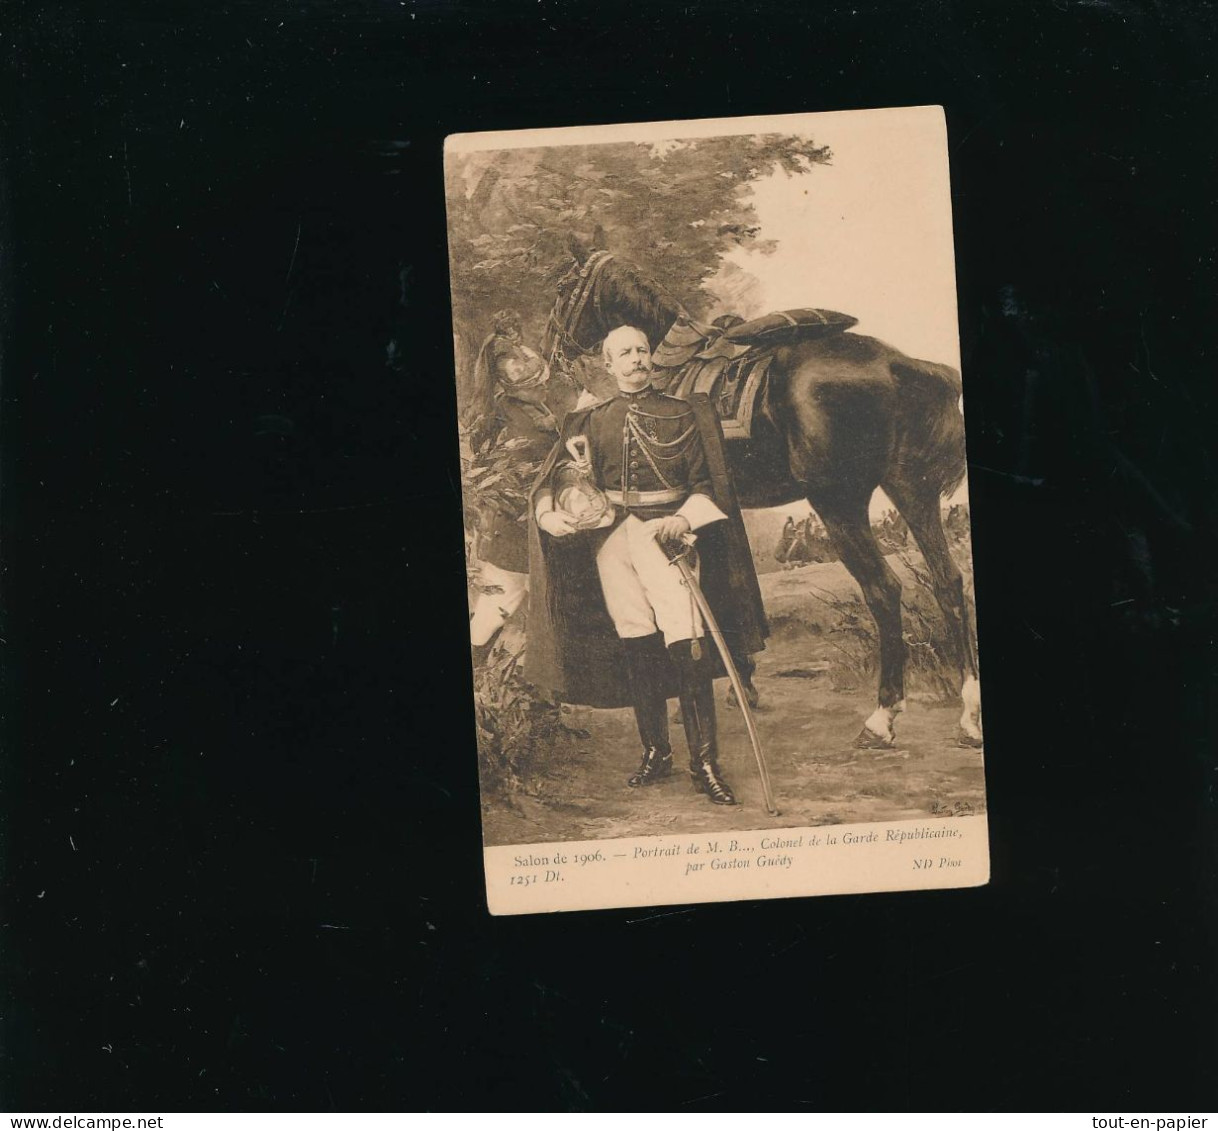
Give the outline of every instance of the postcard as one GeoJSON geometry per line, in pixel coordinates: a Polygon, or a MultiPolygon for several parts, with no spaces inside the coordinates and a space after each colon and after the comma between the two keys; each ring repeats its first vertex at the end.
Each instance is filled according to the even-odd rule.
{"type": "Polygon", "coordinates": [[[946,127],[940,107],[911,108],[457,135],[446,142],[445,171],[476,731],[489,910],[503,914],[984,885],[990,872],[946,127]]]}

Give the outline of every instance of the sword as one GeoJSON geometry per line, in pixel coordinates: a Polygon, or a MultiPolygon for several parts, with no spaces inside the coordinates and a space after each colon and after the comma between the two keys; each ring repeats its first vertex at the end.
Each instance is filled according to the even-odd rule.
{"type": "Polygon", "coordinates": [[[755,723],[742,682],[722,632],[710,607],[687,560],[694,547],[694,535],[686,534],[681,537],[681,549],[669,561],[677,567],[702,616],[719,652],[737,699],[737,703],[743,716],[760,777],[766,806],[770,816],[780,815],[774,801],[767,765],[762,750],[755,723]]]}

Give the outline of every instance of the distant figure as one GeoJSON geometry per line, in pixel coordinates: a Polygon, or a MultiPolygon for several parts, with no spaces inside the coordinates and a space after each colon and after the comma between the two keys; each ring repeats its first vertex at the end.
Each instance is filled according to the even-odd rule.
{"type": "Polygon", "coordinates": [[[809,517],[795,525],[792,542],[787,554],[787,561],[790,568],[802,566],[808,563],[811,559],[809,537],[809,526],[812,521],[810,515],[809,517]]]}
{"type": "Polygon", "coordinates": [[[952,504],[948,511],[944,524],[948,536],[949,542],[968,544],[970,535],[970,522],[968,508],[963,504],[952,504]]]}
{"type": "Polygon", "coordinates": [[[804,522],[803,537],[806,558],[806,562],[818,564],[828,560],[826,552],[827,535],[814,514],[809,514],[804,522]]]}
{"type": "Polygon", "coordinates": [[[903,550],[908,546],[909,530],[907,523],[894,508],[890,508],[885,511],[875,532],[879,543],[884,552],[891,552],[903,550]]]}
{"type": "Polygon", "coordinates": [[[796,540],[796,524],[794,518],[788,515],[784,524],[779,541],[774,553],[774,558],[787,569],[793,568],[788,560],[790,552],[796,540]]]}

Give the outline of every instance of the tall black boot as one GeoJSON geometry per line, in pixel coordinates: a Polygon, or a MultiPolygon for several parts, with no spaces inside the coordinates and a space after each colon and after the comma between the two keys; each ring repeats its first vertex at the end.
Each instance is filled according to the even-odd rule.
{"type": "Polygon", "coordinates": [[[638,770],[627,781],[631,788],[650,785],[671,775],[672,755],[670,746],[662,664],[666,662],[662,641],[658,634],[622,640],[625,652],[627,677],[639,733],[643,748],[643,756],[638,770]]]}
{"type": "MultiPolygon", "coordinates": [[[[677,669],[681,709],[690,756],[690,771],[694,788],[706,794],[714,804],[735,805],[737,801],[730,788],[723,779],[717,763],[717,742],[713,684],[705,658],[694,659],[691,649],[692,641],[675,642],[669,649],[670,656],[677,669]]],[[[699,642],[699,649],[705,648],[705,642],[699,642]]]]}

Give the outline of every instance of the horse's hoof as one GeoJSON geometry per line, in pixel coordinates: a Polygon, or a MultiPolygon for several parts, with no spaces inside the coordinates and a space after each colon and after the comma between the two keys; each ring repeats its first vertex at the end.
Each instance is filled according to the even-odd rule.
{"type": "MultiPolygon", "coordinates": [[[[755,710],[759,707],[760,696],[758,691],[753,687],[745,687],[745,694],[746,700],[751,709],[755,710]]],[[[731,709],[738,709],[738,699],[733,688],[729,688],[726,700],[727,707],[731,709]]]]}
{"type": "Polygon", "coordinates": [[[983,748],[984,742],[983,738],[979,736],[973,736],[969,734],[961,727],[957,739],[957,743],[958,747],[977,749],[983,748]]]}
{"type": "Polygon", "coordinates": [[[895,745],[895,735],[885,738],[864,727],[856,738],[853,745],[860,749],[892,749],[895,745]]]}

